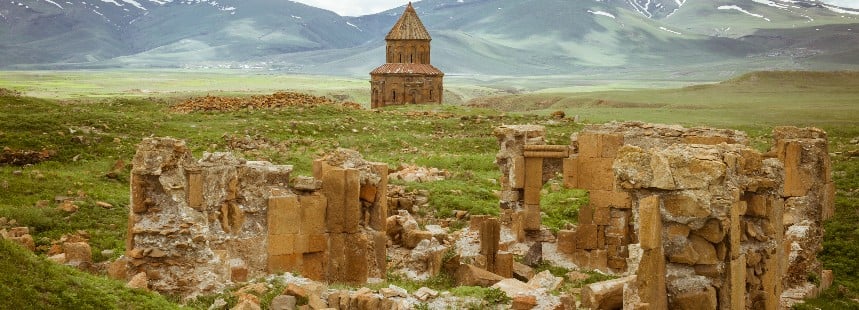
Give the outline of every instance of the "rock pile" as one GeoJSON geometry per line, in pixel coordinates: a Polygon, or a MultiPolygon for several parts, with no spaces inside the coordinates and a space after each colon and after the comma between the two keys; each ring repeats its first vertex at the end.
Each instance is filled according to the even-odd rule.
{"type": "Polygon", "coordinates": [[[39,151],[25,150],[13,150],[5,146],[0,154],[0,164],[5,164],[18,166],[22,166],[30,164],[35,164],[49,159],[56,154],[56,151],[44,149],[39,151]]]}
{"type": "MultiPolygon", "coordinates": [[[[307,94],[294,92],[277,92],[271,95],[257,95],[249,97],[221,97],[206,95],[208,96],[191,98],[179,104],[172,107],[171,110],[178,113],[187,113],[203,111],[235,111],[243,109],[274,109],[278,108],[299,106],[304,107],[313,107],[325,105],[337,105],[338,103],[326,97],[315,96],[307,94]]],[[[339,105],[350,108],[360,109],[360,105],[352,102],[346,102],[339,105]]]]}

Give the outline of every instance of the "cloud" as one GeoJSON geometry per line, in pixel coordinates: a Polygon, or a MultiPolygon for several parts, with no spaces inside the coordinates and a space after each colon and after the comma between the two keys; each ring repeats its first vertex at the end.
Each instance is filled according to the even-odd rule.
{"type": "Polygon", "coordinates": [[[298,2],[332,11],[344,16],[359,16],[377,13],[407,4],[410,0],[295,0],[298,2]]]}
{"type": "Polygon", "coordinates": [[[850,8],[859,9],[859,0],[820,0],[823,2],[838,6],[850,8]]]}

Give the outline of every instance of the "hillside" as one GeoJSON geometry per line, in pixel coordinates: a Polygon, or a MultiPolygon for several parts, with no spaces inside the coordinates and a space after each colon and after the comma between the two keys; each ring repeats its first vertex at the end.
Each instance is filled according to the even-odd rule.
{"type": "MultiPolygon", "coordinates": [[[[433,36],[433,60],[438,68],[453,75],[551,75],[610,71],[626,75],[629,71],[644,72],[655,69],[674,71],[726,71],[728,75],[759,69],[822,69],[859,65],[855,52],[859,35],[859,12],[809,1],[727,0],[650,1],[618,0],[592,1],[534,0],[423,0],[414,4],[433,36]]],[[[332,12],[289,1],[246,0],[202,1],[148,1],[62,2],[34,0],[26,4],[13,1],[0,4],[0,68],[21,69],[114,68],[256,68],[308,73],[363,76],[383,60],[384,35],[402,12],[402,7],[367,16],[345,18],[332,12]]]]}
{"type": "Polygon", "coordinates": [[[7,309],[174,309],[178,307],[159,295],[127,288],[122,283],[82,272],[71,267],[61,266],[34,255],[16,244],[0,238],[0,284],[0,308],[7,309]]]}

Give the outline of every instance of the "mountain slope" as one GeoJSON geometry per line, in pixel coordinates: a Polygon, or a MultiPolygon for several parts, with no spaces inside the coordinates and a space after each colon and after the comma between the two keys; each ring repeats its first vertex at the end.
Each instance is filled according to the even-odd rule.
{"type": "MultiPolygon", "coordinates": [[[[834,29],[829,26],[859,23],[859,13],[807,0],[426,0],[413,3],[433,37],[433,64],[451,74],[525,75],[564,74],[589,70],[700,69],[731,64],[735,68],[774,69],[811,69],[843,64],[856,65],[855,48],[846,43],[855,42],[859,32],[848,26],[834,34],[809,29],[834,29]],[[802,49],[812,49],[811,57],[802,49]]],[[[384,36],[402,12],[402,7],[367,16],[347,17],[290,1],[246,0],[182,0],[105,0],[78,3],[31,0],[26,3],[0,2],[0,32],[0,68],[201,67],[263,68],[312,73],[363,75],[384,60],[384,36]]]]}

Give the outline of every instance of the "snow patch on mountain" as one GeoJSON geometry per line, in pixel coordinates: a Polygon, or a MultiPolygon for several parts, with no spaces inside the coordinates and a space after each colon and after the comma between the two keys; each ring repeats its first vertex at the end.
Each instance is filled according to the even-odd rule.
{"type": "Polygon", "coordinates": [[[753,2],[766,5],[768,6],[775,7],[781,9],[785,9],[790,8],[786,5],[777,3],[773,1],[767,0],[752,0],[753,2]]]}
{"type": "Polygon", "coordinates": [[[682,33],[680,32],[669,29],[663,26],[660,26],[659,29],[670,33],[678,35],[682,35],[682,33]]]}
{"type": "Polygon", "coordinates": [[[840,14],[859,15],[859,11],[855,11],[849,10],[843,8],[832,6],[827,5],[823,5],[823,6],[832,11],[840,14]]]}
{"type": "Polygon", "coordinates": [[[721,10],[735,10],[754,17],[761,18],[769,22],[771,20],[763,15],[750,12],[736,5],[722,5],[724,6],[720,6],[716,9],[721,10]]]}
{"type": "Polygon", "coordinates": [[[613,19],[616,19],[616,16],[610,13],[602,11],[599,11],[587,10],[587,12],[593,14],[593,15],[597,15],[609,17],[613,19]]]}
{"type": "MultiPolygon", "coordinates": [[[[65,9],[62,6],[55,2],[50,0],[45,0],[45,1],[58,7],[61,9],[65,9]]],[[[0,15],[2,15],[1,13],[0,15]]]]}

